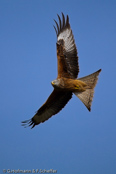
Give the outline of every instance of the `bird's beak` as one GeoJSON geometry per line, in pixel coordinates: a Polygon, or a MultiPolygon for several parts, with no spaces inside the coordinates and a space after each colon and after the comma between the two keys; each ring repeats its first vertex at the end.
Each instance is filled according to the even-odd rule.
{"type": "Polygon", "coordinates": [[[54,85],[54,82],[52,80],[51,84],[54,85]]]}

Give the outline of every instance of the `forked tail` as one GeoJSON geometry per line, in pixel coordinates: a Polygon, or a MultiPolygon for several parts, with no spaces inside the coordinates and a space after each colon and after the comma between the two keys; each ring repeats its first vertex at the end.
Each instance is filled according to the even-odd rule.
{"type": "Polygon", "coordinates": [[[87,85],[87,89],[83,92],[74,92],[75,95],[82,101],[89,111],[91,110],[91,106],[93,98],[94,93],[94,89],[96,85],[98,78],[98,76],[101,71],[101,69],[100,69],[94,73],[84,77],[77,79],[80,80],[86,83],[87,85]]]}

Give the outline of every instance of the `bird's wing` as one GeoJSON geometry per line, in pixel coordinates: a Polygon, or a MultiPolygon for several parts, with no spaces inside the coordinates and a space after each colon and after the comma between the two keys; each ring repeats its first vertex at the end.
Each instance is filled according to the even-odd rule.
{"type": "Polygon", "coordinates": [[[30,127],[32,124],[32,128],[36,125],[37,125],[47,120],[52,116],[58,113],[68,102],[70,100],[72,96],[72,92],[68,92],[58,91],[54,89],[53,91],[47,100],[41,107],[34,116],[35,117],[33,117],[29,120],[24,121],[21,123],[23,123],[22,125],[26,127],[27,123],[30,127]]]}
{"type": "Polygon", "coordinates": [[[54,26],[56,32],[57,38],[57,50],[58,68],[58,78],[64,77],[69,78],[73,78],[73,79],[77,78],[78,72],[79,74],[79,69],[78,60],[77,51],[73,34],[69,23],[69,19],[68,14],[65,20],[65,18],[63,12],[62,15],[62,21],[58,14],[59,24],[54,20],[56,24],[56,27],[54,26]]]}

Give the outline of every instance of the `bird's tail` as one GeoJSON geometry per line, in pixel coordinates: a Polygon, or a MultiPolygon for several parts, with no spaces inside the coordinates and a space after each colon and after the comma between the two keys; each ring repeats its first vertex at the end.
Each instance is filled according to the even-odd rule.
{"type": "Polygon", "coordinates": [[[94,89],[96,85],[98,78],[98,76],[101,71],[101,69],[100,69],[94,73],[84,77],[77,79],[80,80],[86,83],[87,85],[86,90],[83,92],[74,92],[75,95],[82,101],[89,111],[91,110],[91,106],[94,92],[94,89]]]}

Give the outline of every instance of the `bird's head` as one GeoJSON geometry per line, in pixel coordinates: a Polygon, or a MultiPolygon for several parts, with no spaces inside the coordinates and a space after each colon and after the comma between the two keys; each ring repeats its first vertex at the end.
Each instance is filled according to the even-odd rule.
{"type": "Polygon", "coordinates": [[[51,82],[51,83],[53,87],[59,87],[59,83],[60,83],[58,79],[54,80],[51,82]]]}

